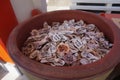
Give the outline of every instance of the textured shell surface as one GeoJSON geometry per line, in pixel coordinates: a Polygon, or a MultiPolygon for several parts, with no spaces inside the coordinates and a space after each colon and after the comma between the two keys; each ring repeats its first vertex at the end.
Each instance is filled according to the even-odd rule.
{"type": "Polygon", "coordinates": [[[80,65],[84,65],[95,62],[99,60],[105,56],[107,54],[108,54],[113,45],[114,44],[107,40],[103,33],[103,32],[100,31],[95,24],[88,24],[86,23],[82,20],[77,21],[74,19],[70,19],[72,20],[64,20],[63,23],[57,22],[53,22],[52,25],[50,25],[46,22],[44,22],[43,27],[42,29],[33,29],[30,33],[30,35],[26,40],[22,48],[22,52],[31,59],[34,60],[35,60],[41,63],[46,64],[53,66],[71,66],[80,65]]]}

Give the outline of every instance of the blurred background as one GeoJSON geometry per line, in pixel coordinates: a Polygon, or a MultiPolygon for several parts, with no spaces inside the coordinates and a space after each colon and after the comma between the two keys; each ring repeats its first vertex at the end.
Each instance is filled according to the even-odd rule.
{"type": "MultiPolygon", "coordinates": [[[[36,15],[51,11],[60,10],[80,10],[92,12],[96,13],[111,20],[113,20],[118,27],[120,27],[120,0],[0,0],[0,80],[28,80],[28,78],[19,71],[19,70],[10,57],[6,49],[6,43],[9,35],[12,30],[16,25],[25,21],[36,15]],[[116,17],[117,19],[117,20],[115,19],[116,17]]],[[[117,78],[116,80],[118,80],[117,78]]]]}

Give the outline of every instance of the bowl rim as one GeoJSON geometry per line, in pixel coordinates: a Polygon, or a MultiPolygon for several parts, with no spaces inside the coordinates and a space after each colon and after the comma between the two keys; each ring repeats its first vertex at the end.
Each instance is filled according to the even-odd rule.
{"type": "Polygon", "coordinates": [[[102,74],[110,70],[116,66],[120,61],[119,59],[120,59],[119,55],[120,41],[119,42],[120,36],[120,32],[116,26],[117,25],[112,24],[112,22],[107,20],[107,19],[104,18],[93,13],[81,11],[75,10],[60,10],[58,11],[54,11],[41,14],[32,18],[27,21],[24,22],[20,24],[16,27],[14,29],[11,33],[8,39],[7,46],[8,51],[10,55],[17,65],[18,65],[29,72],[33,73],[31,74],[38,76],[36,77],[40,77],[47,78],[45,77],[53,78],[70,79],[91,77],[97,75],[102,74]],[[20,28],[21,28],[21,26],[34,19],[38,17],[39,17],[52,14],[59,13],[57,12],[61,13],[60,12],[70,13],[68,12],[83,13],[98,17],[100,19],[107,25],[112,29],[114,38],[114,45],[108,55],[107,55],[103,58],[100,60],[96,61],[96,62],[85,65],[79,66],[75,66],[65,67],[67,66],[61,67],[55,67],[48,65],[42,64],[35,61],[31,60],[23,55],[19,55],[21,54],[21,52],[18,48],[16,44],[17,44],[16,42],[16,38],[20,28]],[[111,60],[111,56],[116,58],[111,60]],[[33,62],[36,65],[32,65],[33,62]],[[26,62],[29,61],[31,62],[26,62]],[[33,67],[28,67],[31,66],[33,67]],[[89,70],[89,74],[88,72],[89,70]],[[39,66],[36,66],[37,65],[39,66]],[[90,74],[91,73],[93,74],[90,74]]]}

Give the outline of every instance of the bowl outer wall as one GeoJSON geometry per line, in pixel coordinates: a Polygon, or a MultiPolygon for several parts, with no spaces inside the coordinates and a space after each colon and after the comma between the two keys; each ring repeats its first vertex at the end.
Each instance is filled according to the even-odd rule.
{"type": "Polygon", "coordinates": [[[10,55],[15,62],[17,64],[21,67],[29,72],[30,72],[34,75],[39,76],[37,77],[49,78],[53,78],[68,79],[72,79],[84,78],[93,76],[104,73],[105,72],[113,68],[119,63],[120,59],[120,40],[120,32],[116,26],[109,21],[93,13],[86,12],[74,10],[62,10],[60,11],[55,11],[41,14],[41,15],[34,17],[31,19],[25,22],[20,24],[16,27],[15,28],[11,33],[9,37],[7,45],[8,51],[10,55]],[[89,23],[93,23],[100,28],[100,30],[104,32],[107,37],[113,42],[114,42],[114,45],[110,51],[105,57],[98,61],[90,64],[80,66],[64,67],[55,67],[39,63],[35,61],[29,59],[28,57],[24,56],[20,50],[20,49],[22,45],[23,41],[25,41],[26,37],[30,36],[28,34],[34,27],[39,28],[41,28],[38,26],[38,22],[41,23],[40,26],[46,21],[50,24],[51,24],[51,22],[59,21],[61,22],[64,20],[71,20],[69,19],[73,19],[77,20],[82,19],[86,22],[89,23]],[[26,35],[28,35],[23,38],[22,34],[26,35]],[[22,38],[24,39],[22,41],[21,38],[22,38]]]}

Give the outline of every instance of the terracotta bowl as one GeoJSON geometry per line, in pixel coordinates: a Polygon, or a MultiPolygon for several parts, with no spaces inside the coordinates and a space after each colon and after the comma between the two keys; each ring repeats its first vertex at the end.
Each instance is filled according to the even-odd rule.
{"type": "Polygon", "coordinates": [[[118,28],[109,21],[102,17],[93,13],[85,12],[74,10],[64,10],[60,11],[56,11],[52,12],[44,13],[40,15],[36,16],[29,20],[23,23],[18,25],[11,33],[8,40],[7,47],[10,55],[16,64],[21,68],[31,74],[39,78],[41,78],[51,80],[79,80],[88,78],[98,76],[96,75],[100,75],[110,70],[116,66],[120,61],[120,32],[118,28]],[[38,29],[42,28],[43,23],[46,21],[50,24],[53,22],[62,22],[65,20],[69,20],[72,19],[79,20],[81,19],[85,21],[87,23],[92,23],[94,24],[104,33],[108,40],[109,40],[114,44],[112,48],[108,54],[105,57],[98,61],[90,64],[80,66],[66,67],[68,66],[60,67],[53,67],[49,65],[42,64],[33,60],[32,60],[22,54],[24,53],[21,52],[21,48],[24,42],[27,38],[28,37],[31,30],[34,29],[38,29]]]}

